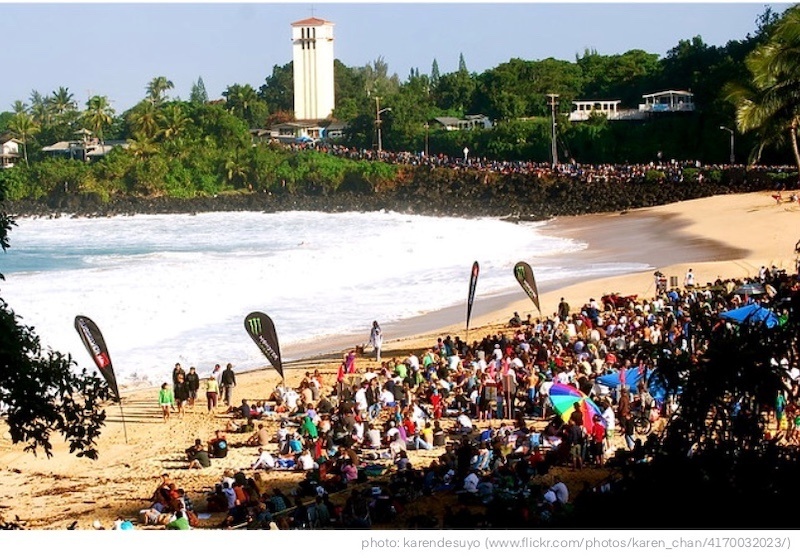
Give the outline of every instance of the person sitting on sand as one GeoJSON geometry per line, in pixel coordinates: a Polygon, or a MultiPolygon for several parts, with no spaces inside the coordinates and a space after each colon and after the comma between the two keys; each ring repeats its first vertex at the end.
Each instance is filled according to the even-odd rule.
{"type": "Polygon", "coordinates": [[[255,447],[266,447],[270,441],[270,437],[269,433],[265,427],[263,423],[259,423],[255,432],[248,439],[245,443],[246,446],[255,447]]]}
{"type": "Polygon", "coordinates": [[[198,447],[202,447],[202,442],[199,438],[195,439],[194,444],[186,449],[185,452],[189,461],[193,459],[198,447]]]}
{"type": "Polygon", "coordinates": [[[175,514],[175,519],[167,524],[165,527],[168,530],[190,530],[190,525],[185,513],[179,510],[175,514]]]}
{"type": "Polygon", "coordinates": [[[251,466],[251,470],[258,470],[262,469],[267,470],[273,469],[275,466],[275,461],[274,456],[263,447],[259,447],[259,456],[255,462],[251,466]]]}
{"type": "Polygon", "coordinates": [[[226,423],[226,431],[232,433],[252,433],[255,429],[254,419],[250,417],[245,421],[240,422],[232,419],[226,423]]]}
{"type": "Polygon", "coordinates": [[[202,442],[198,439],[196,441],[194,454],[190,461],[188,468],[191,469],[196,469],[207,468],[211,466],[210,456],[207,450],[203,447],[202,442]]]}

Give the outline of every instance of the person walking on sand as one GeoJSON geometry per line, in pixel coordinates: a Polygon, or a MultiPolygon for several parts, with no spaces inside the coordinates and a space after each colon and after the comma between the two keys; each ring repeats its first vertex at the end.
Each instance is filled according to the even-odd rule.
{"type": "Polygon", "coordinates": [[[175,400],[172,390],[169,388],[169,384],[165,382],[162,385],[158,395],[158,400],[162,410],[164,423],[168,421],[170,417],[170,410],[174,408],[175,400]]]}
{"type": "Polygon", "coordinates": [[[211,414],[214,410],[217,404],[219,395],[219,386],[215,375],[212,373],[206,381],[205,387],[207,402],[208,413],[211,414]]]}
{"type": "Polygon", "coordinates": [[[233,390],[236,385],[236,379],[232,364],[228,363],[225,370],[222,373],[221,380],[222,396],[224,402],[229,408],[233,399],[233,390]]]}
{"type": "Polygon", "coordinates": [[[381,361],[381,349],[383,338],[382,331],[377,321],[373,321],[373,324],[370,333],[370,337],[368,343],[370,345],[374,348],[377,363],[381,361]]]}
{"type": "Polygon", "coordinates": [[[200,386],[200,379],[195,367],[190,367],[189,371],[186,376],[185,380],[189,391],[189,398],[188,403],[190,408],[193,408],[195,403],[200,386]]]}

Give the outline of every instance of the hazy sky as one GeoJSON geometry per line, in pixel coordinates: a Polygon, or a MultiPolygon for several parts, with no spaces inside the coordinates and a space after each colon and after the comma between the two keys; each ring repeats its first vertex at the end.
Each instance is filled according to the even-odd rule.
{"type": "MultiPolygon", "coordinates": [[[[128,109],[144,97],[147,81],[162,74],[176,84],[170,95],[187,99],[193,82],[202,76],[210,98],[219,98],[228,85],[241,82],[259,88],[275,66],[291,62],[291,23],[313,15],[334,22],[335,56],[348,66],[362,66],[382,56],[391,71],[405,81],[412,67],[427,75],[435,58],[442,74],[456,70],[462,52],[469,71],[478,73],[514,58],[538,60],[550,57],[571,61],[586,48],[610,55],[637,48],[663,56],[680,41],[700,34],[709,45],[724,45],[728,40],[741,39],[756,30],[755,18],[764,11],[766,3],[460,3],[351,3],[323,2],[241,3],[11,3],[0,0],[0,35],[3,45],[0,84],[0,111],[10,110],[14,100],[28,100],[32,89],[46,95],[61,86],[69,87],[83,109],[89,95],[106,95],[118,113],[128,109]]],[[[779,13],[791,4],[768,4],[779,13]]]]}

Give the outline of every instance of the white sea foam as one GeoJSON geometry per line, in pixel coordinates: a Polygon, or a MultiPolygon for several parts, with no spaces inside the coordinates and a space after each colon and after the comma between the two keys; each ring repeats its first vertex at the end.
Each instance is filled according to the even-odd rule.
{"type": "Polygon", "coordinates": [[[126,216],[107,218],[20,219],[11,233],[11,249],[0,258],[0,269],[8,279],[0,287],[4,298],[27,325],[34,326],[45,345],[72,355],[82,369],[94,367],[72,325],[76,314],[91,317],[102,330],[121,384],[135,375],[157,382],[167,377],[175,361],[207,372],[216,362],[234,362],[240,370],[266,365],[265,359],[244,332],[243,317],[254,309],[272,316],[282,347],[303,344],[313,353],[313,340],[323,336],[367,332],[373,319],[380,320],[390,338],[391,322],[465,302],[472,262],[477,260],[481,266],[476,298],[518,289],[511,269],[518,260],[526,260],[534,268],[539,286],[567,277],[608,275],[645,269],[645,264],[617,262],[592,266],[558,255],[581,251],[585,246],[572,240],[542,236],[539,223],[511,223],[493,219],[432,218],[384,212],[327,214],[308,212],[276,213],[237,212],[192,215],[126,216]]]}

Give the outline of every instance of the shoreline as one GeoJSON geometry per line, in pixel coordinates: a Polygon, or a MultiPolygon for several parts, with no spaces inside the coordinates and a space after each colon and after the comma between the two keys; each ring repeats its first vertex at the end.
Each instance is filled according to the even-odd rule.
{"type": "MultiPolygon", "coordinates": [[[[585,283],[611,280],[629,275],[642,276],[642,284],[649,287],[635,294],[642,296],[652,291],[652,274],[656,269],[672,267],[682,263],[682,255],[690,250],[676,248],[689,245],[693,262],[712,262],[743,259],[749,252],[714,239],[696,239],[685,230],[691,223],[669,207],[664,205],[664,213],[654,215],[650,208],[593,215],[557,217],[547,220],[539,232],[547,236],[566,238],[587,244],[587,248],[578,253],[561,255],[577,259],[586,264],[600,264],[615,260],[647,265],[649,270],[632,274],[621,273],[584,276],[541,283],[539,290],[542,315],[552,314],[556,309],[558,300],[557,293],[585,283]],[[643,242],[629,243],[631,235],[643,237],[643,242]]],[[[466,335],[466,295],[464,302],[423,313],[417,316],[383,324],[385,348],[404,344],[420,336],[436,337],[440,335],[466,335]]],[[[476,298],[471,319],[471,330],[489,323],[505,323],[517,310],[523,317],[529,312],[534,318],[538,316],[531,300],[519,288],[511,288],[504,292],[476,298]]],[[[291,344],[282,350],[285,365],[328,358],[339,359],[344,352],[367,339],[365,333],[324,336],[312,351],[291,344]]],[[[247,373],[273,369],[268,365],[239,372],[247,373]]]]}

